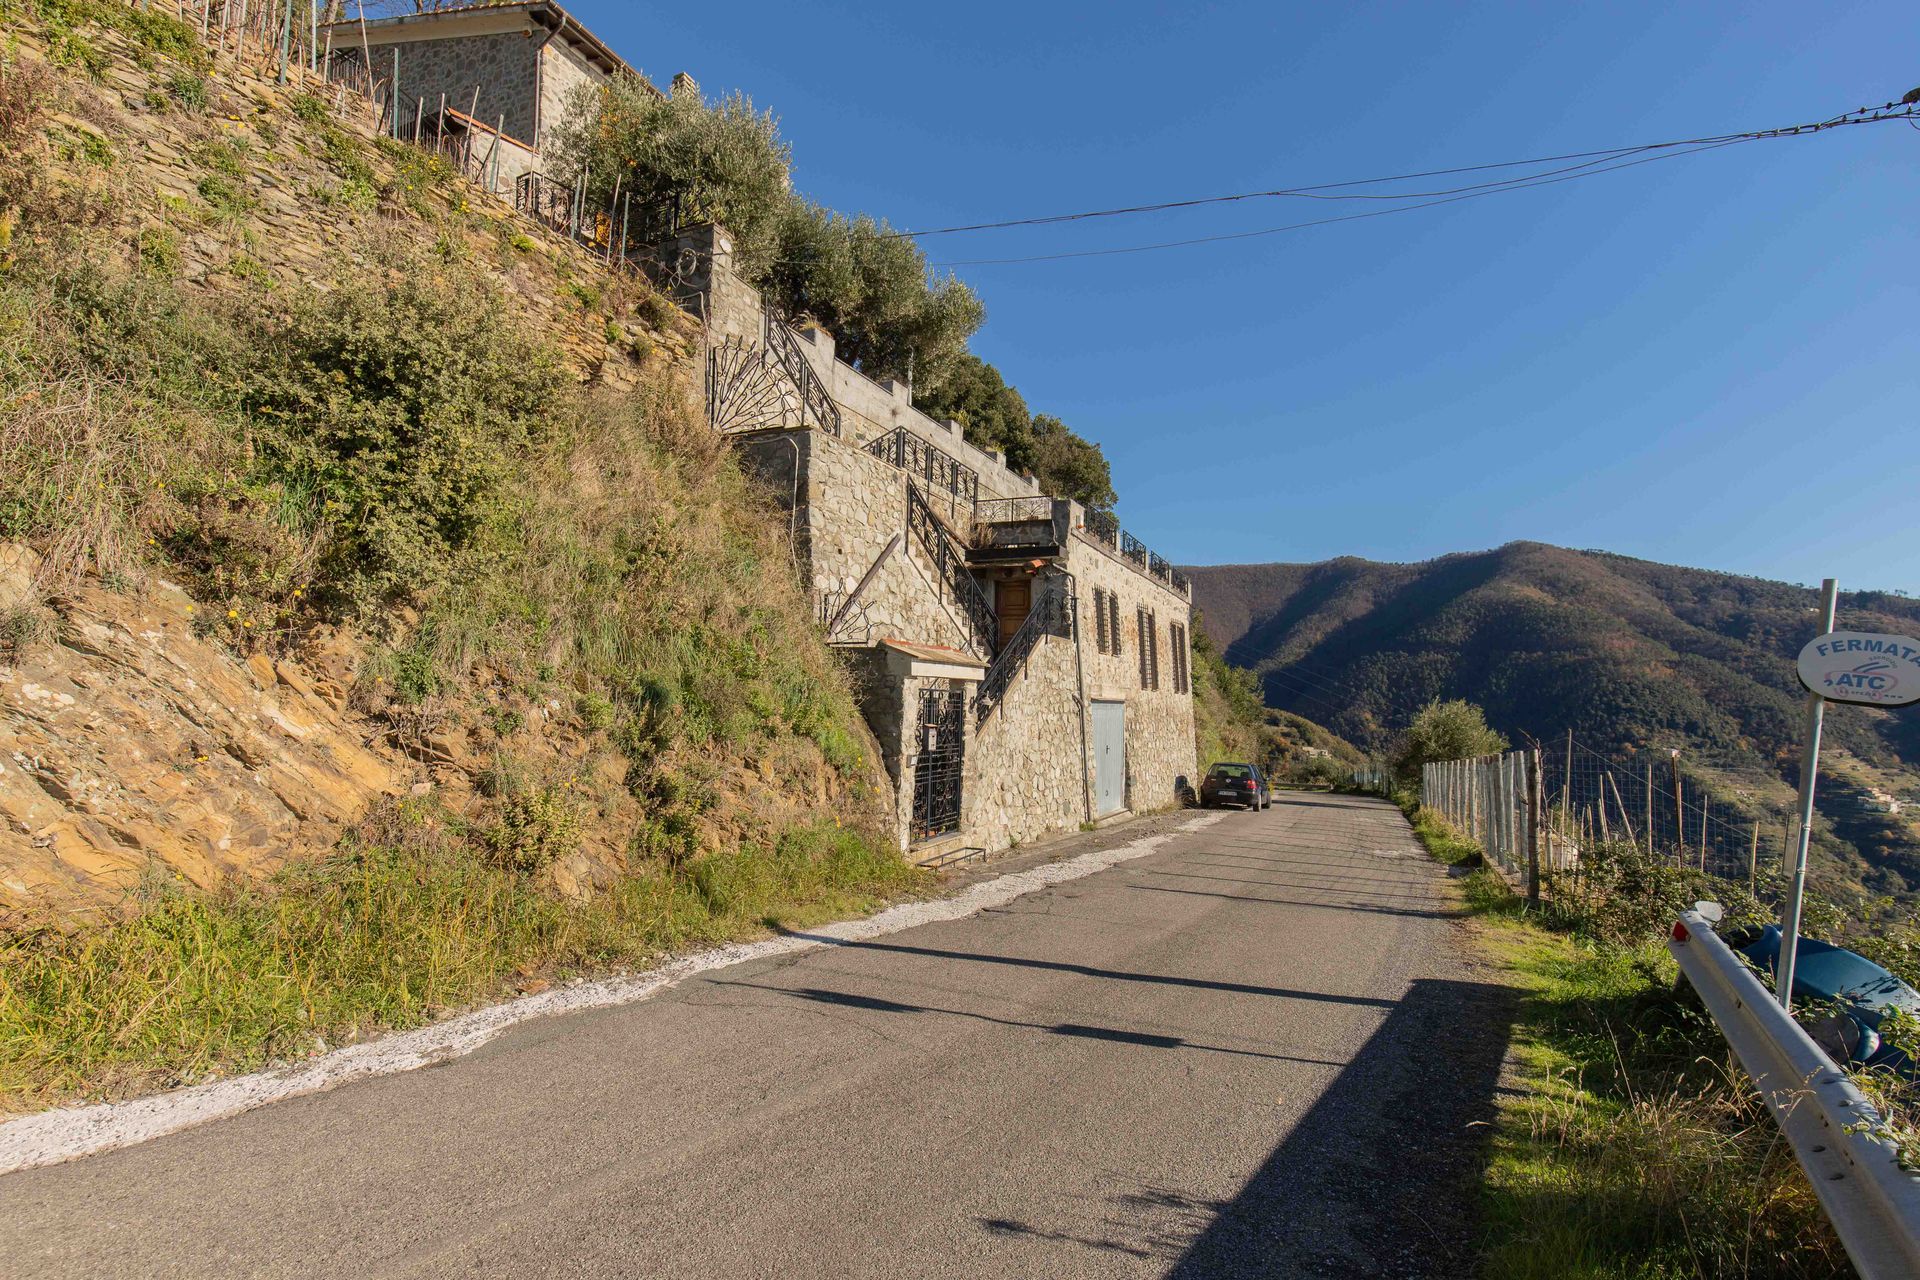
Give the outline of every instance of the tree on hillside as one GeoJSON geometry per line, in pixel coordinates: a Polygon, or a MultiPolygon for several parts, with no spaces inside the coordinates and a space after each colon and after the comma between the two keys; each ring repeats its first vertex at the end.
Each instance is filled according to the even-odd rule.
{"type": "Polygon", "coordinates": [[[1003,451],[1011,464],[1024,468],[1030,443],[1032,418],[1028,406],[1018,391],[1007,384],[996,367],[968,352],[957,359],[946,377],[937,386],[919,385],[915,388],[915,406],[935,419],[960,421],[966,439],[978,448],[1003,451]]]}
{"type": "Polygon", "coordinates": [[[688,91],[664,97],[636,76],[622,75],[601,86],[582,86],[569,98],[566,122],[555,129],[550,146],[554,170],[566,182],[585,175],[588,203],[605,207],[617,187],[639,203],[678,198],[685,216],[724,224],[733,236],[735,269],[782,315],[810,318],[834,334],[838,355],[871,377],[912,383],[919,406],[934,416],[959,418],[971,443],[1004,453],[1011,467],[1034,474],[1046,492],[1104,510],[1115,502],[1109,465],[1099,447],[1050,417],[1032,418],[1025,403],[992,366],[969,353],[966,346],[985,318],[978,295],[955,276],[933,274],[919,245],[869,215],[843,215],[793,193],[790,150],[773,117],[739,93],[713,104],[688,91]]]}
{"type": "Polygon", "coordinates": [[[1402,736],[1393,757],[1394,772],[1404,781],[1417,782],[1423,765],[1431,762],[1459,759],[1491,754],[1508,749],[1508,740],[1488,726],[1481,708],[1466,700],[1431,701],[1418,713],[1402,736]]]}
{"type": "Polygon", "coordinates": [[[967,356],[966,343],[984,320],[984,307],[971,289],[953,276],[932,276],[917,244],[867,215],[849,217],[796,197],[790,200],[780,220],[776,255],[763,277],[756,281],[776,308],[789,314],[810,316],[835,334],[837,354],[873,378],[895,378],[937,389],[967,356]]]}
{"type": "Polygon", "coordinates": [[[1019,391],[1007,385],[996,367],[969,353],[961,356],[938,387],[916,394],[916,406],[935,418],[959,420],[967,440],[979,448],[1002,451],[1013,469],[1034,475],[1047,494],[1073,499],[1098,510],[1110,509],[1116,500],[1112,486],[1110,466],[1099,446],[1076,434],[1055,416],[1031,415],[1019,391]]]}
{"type": "Polygon", "coordinates": [[[760,112],[740,93],[711,105],[692,93],[664,97],[636,76],[621,75],[600,86],[579,86],[569,95],[562,123],[553,130],[550,149],[554,171],[570,179],[587,173],[589,201],[606,206],[617,180],[638,204],[679,195],[699,216],[725,225],[733,235],[736,269],[749,280],[760,280],[775,257],[784,221],[791,203],[791,152],[771,111],[760,112]]]}
{"type": "Polygon", "coordinates": [[[1099,445],[1082,438],[1056,418],[1041,413],[1032,419],[1032,451],[1030,469],[1048,493],[1076,500],[1095,510],[1109,510],[1116,501],[1109,463],[1099,445]]]}

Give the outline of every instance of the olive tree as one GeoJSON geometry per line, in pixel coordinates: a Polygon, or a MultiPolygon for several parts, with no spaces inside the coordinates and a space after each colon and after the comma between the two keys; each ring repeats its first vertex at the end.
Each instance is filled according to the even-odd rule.
{"type": "Polygon", "coordinates": [[[1505,751],[1509,744],[1505,737],[1488,726],[1481,708],[1463,699],[1431,701],[1418,712],[1400,738],[1393,761],[1395,771],[1400,780],[1411,783],[1418,780],[1422,767],[1431,762],[1475,757],[1505,751]]]}
{"type": "Polygon", "coordinates": [[[759,112],[745,95],[737,93],[710,105],[693,92],[664,96],[637,76],[623,74],[599,86],[579,86],[569,96],[563,123],[554,129],[549,146],[557,173],[574,179],[585,172],[590,201],[609,201],[616,182],[638,202],[678,196],[701,218],[725,225],[733,235],[736,269],[749,280],[759,280],[774,258],[783,221],[791,204],[791,152],[771,111],[759,112]]]}

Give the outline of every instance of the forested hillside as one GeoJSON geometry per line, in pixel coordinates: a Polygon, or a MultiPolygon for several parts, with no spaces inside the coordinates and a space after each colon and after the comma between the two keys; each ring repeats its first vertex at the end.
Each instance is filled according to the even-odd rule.
{"type": "MultiPolygon", "coordinates": [[[[1465,698],[1483,706],[1494,728],[1554,741],[1571,728],[1588,747],[1610,754],[1679,746],[1691,761],[1780,794],[1797,776],[1802,696],[1792,658],[1814,629],[1817,592],[1807,587],[1533,543],[1514,543],[1491,551],[1452,555],[1417,564],[1382,564],[1348,557],[1322,563],[1219,566],[1190,569],[1205,628],[1229,660],[1258,673],[1269,705],[1308,714],[1364,748],[1385,749],[1416,708],[1433,698],[1465,698]]],[[[1875,888],[1910,891],[1920,886],[1920,840],[1910,803],[1891,814],[1874,795],[1920,801],[1920,715],[1835,706],[1828,717],[1829,777],[1822,804],[1839,855],[1856,848],[1867,864],[1861,877],[1875,888]]],[[[1852,629],[1912,632],[1920,628],[1920,601],[1884,592],[1846,592],[1840,600],[1840,624],[1852,629]]]]}

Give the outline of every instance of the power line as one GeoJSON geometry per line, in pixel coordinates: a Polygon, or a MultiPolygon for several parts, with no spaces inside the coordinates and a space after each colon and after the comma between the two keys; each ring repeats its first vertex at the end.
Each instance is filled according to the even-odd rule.
{"type": "MultiPolygon", "coordinates": [[[[1429,195],[1447,195],[1475,188],[1373,195],[1330,195],[1324,194],[1360,187],[1494,170],[1528,167],[1574,160],[1595,164],[1642,153],[1807,135],[1849,125],[1920,117],[1920,107],[1891,101],[1876,107],[1863,107],[1823,121],[1759,130],[1560,154],[1521,160],[1460,166],[1379,177],[1167,201],[1077,212],[883,233],[886,238],[918,238],[970,232],[1046,225],[1272,198],[1347,199],[1411,199],[1429,195]]],[[[1550,171],[1530,176],[1538,178],[1565,171],[1550,171]]],[[[1507,183],[1525,182],[1523,178],[1502,180],[1507,183]]]]}
{"type": "Polygon", "coordinates": [[[1754,140],[1742,138],[1712,143],[1685,150],[1665,152],[1565,176],[1519,181],[1511,185],[1492,186],[1452,196],[1367,212],[1310,220],[1246,232],[1228,233],[1108,249],[1070,251],[1014,257],[948,260],[928,263],[930,267],[948,267],[1021,264],[1081,258],[1125,255],[1204,244],[1258,238],[1315,227],[1376,218],[1589,177],[1660,160],[1671,159],[1754,140]]]}

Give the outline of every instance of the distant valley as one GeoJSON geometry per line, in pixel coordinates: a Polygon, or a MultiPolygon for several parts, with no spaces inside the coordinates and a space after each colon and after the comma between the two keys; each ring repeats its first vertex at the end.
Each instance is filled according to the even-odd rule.
{"type": "MultiPolygon", "coordinates": [[[[1588,746],[1611,755],[1674,746],[1764,808],[1786,808],[1798,770],[1802,697],[1792,660],[1815,627],[1816,592],[1801,586],[1535,543],[1515,544],[1408,565],[1343,558],[1316,563],[1190,567],[1201,626],[1230,662],[1256,672],[1269,705],[1310,717],[1363,748],[1383,751],[1416,709],[1430,699],[1462,697],[1484,706],[1491,724],[1512,737],[1557,741],[1570,728],[1588,746]]],[[[1891,712],[1836,706],[1830,709],[1823,774],[1821,842],[1844,879],[1866,890],[1906,895],[1920,890],[1920,709],[1891,712]]],[[[1920,601],[1885,592],[1842,592],[1839,625],[1857,630],[1920,632],[1920,601]]]]}

